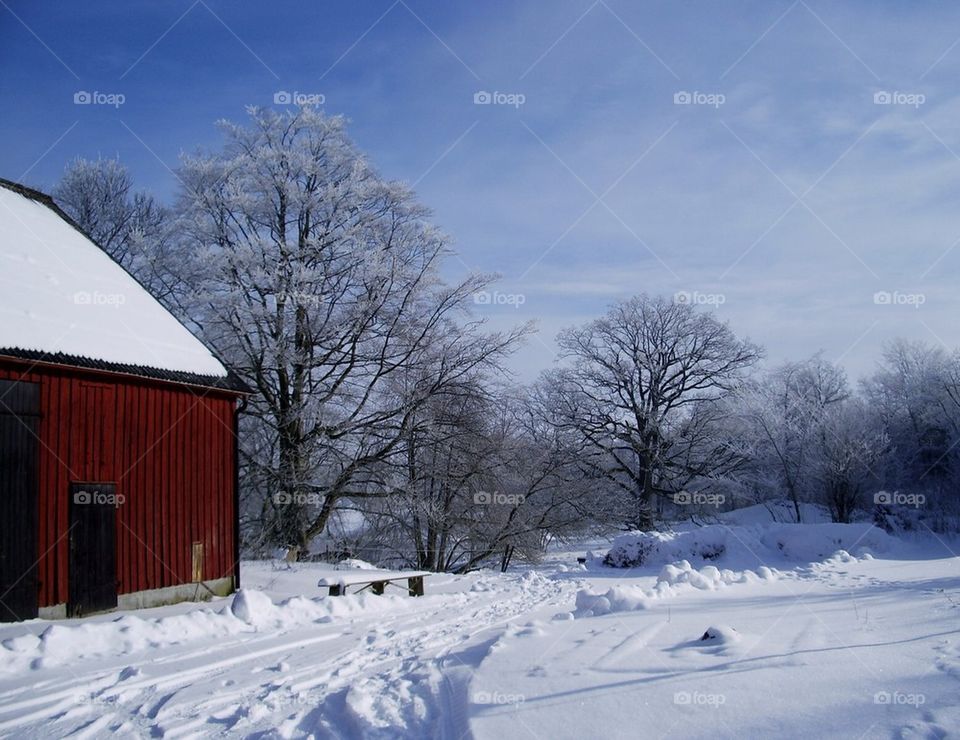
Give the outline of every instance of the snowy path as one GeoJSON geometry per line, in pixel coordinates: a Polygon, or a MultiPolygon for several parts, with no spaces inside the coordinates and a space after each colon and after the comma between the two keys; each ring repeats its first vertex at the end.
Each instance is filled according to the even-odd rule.
{"type": "Polygon", "coordinates": [[[95,658],[0,680],[0,733],[22,737],[87,737],[112,731],[137,736],[244,735],[271,730],[281,737],[315,734],[320,737],[395,737],[399,734],[461,736],[467,732],[467,685],[470,673],[485,655],[485,648],[511,621],[545,609],[552,613],[570,602],[575,583],[555,583],[532,573],[522,577],[436,577],[430,587],[448,592],[419,599],[393,597],[395,609],[326,623],[312,623],[277,633],[246,632],[227,638],[169,646],[157,651],[114,658],[95,658]]]}
{"type": "MultiPolygon", "coordinates": [[[[291,601],[281,611],[289,621],[248,624],[226,612],[230,599],[211,605],[179,605],[130,616],[105,615],[71,623],[48,639],[51,648],[37,664],[0,662],[0,737],[209,737],[427,738],[736,737],[947,737],[960,729],[960,558],[843,560],[784,568],[778,578],[736,581],[703,590],[684,583],[651,601],[613,604],[626,611],[567,619],[581,590],[603,593],[613,586],[650,592],[658,571],[566,570],[573,553],[564,553],[538,570],[506,575],[432,576],[426,597],[370,596],[291,601]],[[123,628],[126,637],[105,645],[101,632],[123,628]],[[717,627],[717,640],[698,640],[708,627],[717,627]],[[207,633],[183,628],[199,621],[207,633]]],[[[267,592],[277,603],[308,591],[315,578],[307,566],[289,571],[250,563],[244,569],[247,586],[267,592]]],[[[29,633],[49,630],[51,622],[0,627],[0,639],[7,648],[37,645],[29,633]]]]}

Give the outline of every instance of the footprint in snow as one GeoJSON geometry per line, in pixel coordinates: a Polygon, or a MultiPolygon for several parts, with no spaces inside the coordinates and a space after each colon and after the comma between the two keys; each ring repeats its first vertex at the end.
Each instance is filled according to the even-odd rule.
{"type": "Polygon", "coordinates": [[[118,675],[118,679],[121,681],[130,680],[128,679],[132,678],[139,676],[141,672],[138,667],[132,666],[128,666],[123,668],[118,675]]]}

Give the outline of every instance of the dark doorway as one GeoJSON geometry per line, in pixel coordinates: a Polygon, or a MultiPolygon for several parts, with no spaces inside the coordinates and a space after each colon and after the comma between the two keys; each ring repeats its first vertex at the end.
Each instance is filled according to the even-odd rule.
{"type": "Polygon", "coordinates": [[[0,622],[18,621],[38,617],[37,549],[38,545],[38,463],[39,383],[0,380],[0,622]]]}
{"type": "Polygon", "coordinates": [[[69,583],[68,616],[79,616],[115,608],[117,604],[117,585],[115,559],[115,529],[117,498],[114,483],[73,483],[70,488],[69,583]]]}

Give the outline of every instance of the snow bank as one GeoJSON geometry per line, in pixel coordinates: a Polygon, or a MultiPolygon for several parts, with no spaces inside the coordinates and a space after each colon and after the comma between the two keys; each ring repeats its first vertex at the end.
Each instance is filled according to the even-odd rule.
{"type": "Polygon", "coordinates": [[[756,572],[750,570],[736,571],[709,566],[695,569],[687,559],[663,567],[653,588],[615,586],[602,593],[595,593],[583,588],[576,595],[574,618],[597,616],[616,612],[635,611],[650,608],[651,602],[668,597],[675,596],[684,591],[695,590],[710,591],[734,584],[746,584],[773,581],[778,577],[778,572],[763,566],[756,572]]]}
{"type": "Polygon", "coordinates": [[[687,560],[699,563],[724,563],[755,567],[766,562],[799,564],[821,561],[842,550],[855,559],[869,553],[895,551],[900,543],[881,529],[867,523],[847,524],[824,523],[816,524],[770,524],[749,526],[720,524],[669,532],[632,532],[616,537],[602,561],[604,565],[621,568],[662,565],[680,560],[687,560]]]}
{"type": "Polygon", "coordinates": [[[648,608],[648,600],[653,597],[650,593],[639,587],[618,587],[611,588],[603,594],[594,593],[585,588],[577,592],[575,604],[576,608],[572,615],[576,618],[595,616],[599,616],[615,612],[636,611],[648,608]]]}
{"type": "Polygon", "coordinates": [[[696,570],[686,559],[677,563],[664,566],[658,577],[657,584],[665,584],[671,586],[686,584],[700,590],[714,590],[719,587],[727,585],[772,580],[776,579],[776,572],[766,567],[761,567],[756,573],[750,570],[736,571],[709,566],[696,570]]]}
{"type": "Polygon", "coordinates": [[[395,612],[410,608],[410,600],[399,596],[362,594],[328,598],[310,599],[300,596],[275,604],[264,592],[242,588],[222,609],[198,608],[185,613],[157,618],[145,618],[129,613],[112,620],[50,625],[40,635],[26,634],[0,642],[0,675],[60,665],[95,656],[119,656],[156,648],[195,641],[210,641],[245,632],[281,630],[317,622],[327,622],[361,613],[381,611],[395,612]]]}
{"type": "Polygon", "coordinates": [[[825,523],[821,524],[787,524],[775,525],[760,529],[759,543],[771,551],[781,553],[785,559],[798,562],[817,562],[829,557],[841,549],[856,558],[870,552],[894,552],[901,543],[882,530],[868,523],[845,524],[825,523]]]}
{"type": "MultiPolygon", "coordinates": [[[[796,523],[796,508],[791,500],[779,499],[760,504],[744,507],[720,514],[716,517],[725,524],[747,525],[759,525],[775,523],[796,523]]],[[[829,510],[825,507],[817,504],[807,503],[799,503],[801,523],[809,524],[833,522],[829,510]]]]}

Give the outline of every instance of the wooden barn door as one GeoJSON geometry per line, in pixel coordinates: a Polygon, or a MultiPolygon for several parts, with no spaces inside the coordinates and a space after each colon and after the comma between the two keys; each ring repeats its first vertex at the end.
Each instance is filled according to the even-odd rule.
{"type": "Polygon", "coordinates": [[[16,621],[38,617],[37,551],[38,545],[38,459],[39,383],[0,380],[0,622],[16,621]]]}
{"type": "Polygon", "coordinates": [[[105,384],[82,382],[74,413],[74,424],[72,428],[72,471],[82,479],[72,482],[69,493],[69,507],[68,616],[78,616],[111,609],[117,606],[116,532],[118,496],[115,481],[116,404],[114,387],[105,384]]]}
{"type": "Polygon", "coordinates": [[[117,587],[115,553],[116,498],[115,484],[99,483],[72,483],[70,493],[69,583],[68,616],[79,616],[117,607],[117,587]]]}

